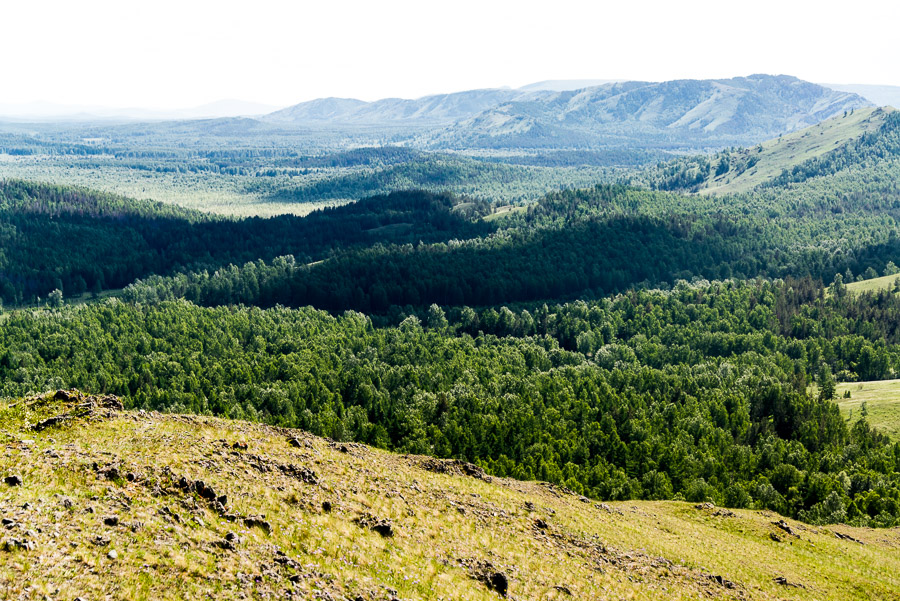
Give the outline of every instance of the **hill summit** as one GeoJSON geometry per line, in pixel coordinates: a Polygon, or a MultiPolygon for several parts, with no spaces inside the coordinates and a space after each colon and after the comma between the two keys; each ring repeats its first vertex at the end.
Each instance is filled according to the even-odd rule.
{"type": "Polygon", "coordinates": [[[387,453],[362,445],[318,438],[300,431],[204,417],[123,411],[115,397],[60,391],[14,401],[2,411],[4,445],[0,507],[4,527],[0,567],[6,598],[95,599],[274,598],[348,600],[452,599],[707,599],[895,599],[900,582],[899,532],[838,526],[813,528],[766,512],[719,509],[708,503],[650,502],[600,503],[548,484],[493,478],[477,466],[457,461],[387,453]]]}

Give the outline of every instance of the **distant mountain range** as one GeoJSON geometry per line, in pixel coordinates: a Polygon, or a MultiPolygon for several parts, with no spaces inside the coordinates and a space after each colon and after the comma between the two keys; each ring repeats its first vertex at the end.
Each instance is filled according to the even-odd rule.
{"type": "MultiPolygon", "coordinates": [[[[265,105],[236,101],[225,101],[179,111],[152,111],[90,107],[31,106],[32,114],[45,121],[58,120],[180,121],[159,127],[188,127],[199,135],[221,136],[274,135],[280,132],[310,132],[326,146],[345,146],[350,138],[353,145],[392,144],[439,150],[510,150],[531,152],[550,149],[581,150],[637,149],[683,152],[749,145],[818,123],[847,111],[882,104],[900,104],[900,89],[883,86],[826,86],[783,75],[756,75],[728,79],[659,81],[547,80],[516,89],[504,88],[471,90],[412,99],[390,98],[370,102],[345,98],[320,98],[275,111],[265,105]]],[[[0,115],[24,115],[22,107],[0,106],[0,115]]]]}
{"type": "Polygon", "coordinates": [[[258,116],[270,113],[278,108],[270,105],[231,99],[226,99],[190,108],[177,109],[116,108],[92,105],[69,105],[46,102],[39,102],[19,104],[0,104],[0,119],[12,121],[138,121],[187,120],[251,116],[258,116]]]}
{"type": "Polygon", "coordinates": [[[611,82],[573,89],[583,81],[546,81],[517,89],[487,89],[424,97],[416,100],[386,99],[373,102],[332,98],[309,101],[264,116],[264,122],[295,127],[346,126],[405,126],[432,130],[416,135],[416,142],[426,147],[462,149],[479,148],[598,148],[616,145],[677,149],[749,144],[818,123],[847,110],[872,106],[868,100],[852,92],[839,91],[789,76],[756,75],[718,80],[680,80],[664,82],[611,82]]]}

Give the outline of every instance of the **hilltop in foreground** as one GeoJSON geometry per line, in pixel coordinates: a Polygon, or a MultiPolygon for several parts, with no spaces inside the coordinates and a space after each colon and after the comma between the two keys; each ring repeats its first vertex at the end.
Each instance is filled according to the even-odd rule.
{"type": "Polygon", "coordinates": [[[401,456],[350,443],[338,443],[296,431],[220,419],[122,411],[118,399],[62,392],[18,401],[0,413],[4,443],[0,505],[4,527],[0,563],[0,588],[7,599],[189,599],[193,598],[402,599],[707,599],[895,599],[900,586],[900,531],[842,527],[810,527],[767,512],[734,511],[674,502],[597,503],[545,484],[492,478],[473,465],[414,456],[401,456]]]}

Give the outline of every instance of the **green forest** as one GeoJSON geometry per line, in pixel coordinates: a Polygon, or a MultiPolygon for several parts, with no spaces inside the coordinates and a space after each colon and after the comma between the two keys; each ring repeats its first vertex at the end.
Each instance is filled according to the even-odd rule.
{"type": "MultiPolygon", "coordinates": [[[[10,398],[67,386],[121,396],[129,408],[215,415],[301,428],[332,439],[469,461],[496,475],[548,481],[595,499],[674,499],[768,509],[809,522],[888,527],[900,524],[900,444],[869,426],[863,414],[845,421],[833,400],[836,383],[891,379],[900,376],[900,298],[891,290],[851,293],[847,282],[896,273],[900,255],[900,146],[896,143],[899,119],[893,112],[874,130],[780,172],[761,186],[726,194],[691,194],[703,177],[721,177],[734,168],[733,154],[685,158],[583,188],[544,186],[539,199],[474,193],[483,183],[520,192],[520,173],[574,160],[595,165],[614,158],[580,151],[537,158],[474,160],[391,147],[300,156],[278,143],[266,152],[206,149],[182,166],[226,177],[253,177],[270,202],[295,203],[351,196],[360,200],[295,216],[227,216],[80,187],[12,179],[0,181],[0,395],[10,398]],[[300,187],[276,190],[268,179],[313,174],[319,169],[344,170],[300,187]],[[251,162],[266,173],[243,172],[251,162]]],[[[92,145],[7,138],[7,153],[49,152],[98,160],[92,145]]],[[[182,159],[147,146],[101,160],[152,162],[157,170],[182,159]]]]}
{"type": "Polygon", "coordinates": [[[0,379],[4,396],[64,386],[122,395],[133,408],[222,415],[296,427],[339,440],[356,440],[399,451],[460,458],[478,463],[494,474],[550,481],[595,498],[708,500],[729,506],[766,508],[817,523],[843,522],[890,527],[900,521],[900,446],[870,428],[863,419],[845,424],[831,398],[835,376],[845,380],[890,378],[900,372],[900,300],[889,293],[850,295],[838,284],[827,290],[817,280],[804,280],[680,284],[670,291],[632,292],[599,301],[480,310],[463,307],[446,312],[435,304],[393,326],[376,327],[366,315],[351,310],[337,317],[311,308],[199,307],[185,300],[135,304],[115,299],[74,308],[21,311],[9,315],[0,330],[0,379]],[[815,379],[822,393],[807,392],[815,379]]]}

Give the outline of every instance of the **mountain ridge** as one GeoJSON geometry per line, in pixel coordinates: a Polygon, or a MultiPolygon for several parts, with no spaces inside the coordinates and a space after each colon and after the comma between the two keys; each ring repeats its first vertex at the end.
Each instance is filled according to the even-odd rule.
{"type": "Polygon", "coordinates": [[[788,76],[753,75],[749,77],[720,80],[679,80],[658,83],[642,82],[612,83],[580,90],[555,93],[552,97],[537,100],[528,98],[499,105],[469,120],[458,123],[435,138],[438,145],[503,147],[513,135],[517,136],[516,144],[544,145],[547,139],[565,140],[572,136],[574,146],[584,145],[587,138],[597,145],[611,142],[634,143],[639,137],[652,145],[707,144],[711,146],[749,143],[808,126],[850,109],[870,106],[869,102],[858,95],[835,91],[788,76]]]}

